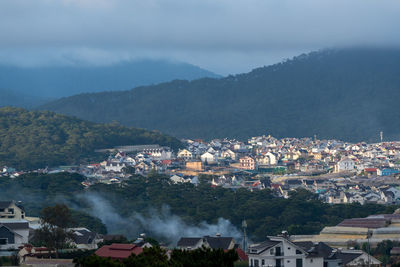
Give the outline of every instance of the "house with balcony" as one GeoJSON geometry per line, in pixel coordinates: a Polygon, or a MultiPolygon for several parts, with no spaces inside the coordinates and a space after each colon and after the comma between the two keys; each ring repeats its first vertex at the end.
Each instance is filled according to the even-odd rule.
{"type": "Polygon", "coordinates": [[[256,162],[253,158],[249,156],[245,156],[245,157],[240,158],[240,168],[242,169],[251,170],[255,170],[256,168],[256,162]]]}
{"type": "Polygon", "coordinates": [[[334,249],[322,242],[315,244],[309,241],[303,242],[292,242],[287,235],[273,237],[269,236],[267,240],[261,243],[252,245],[248,248],[249,266],[252,267],[311,267],[339,266],[342,261],[333,256],[334,249]]]}
{"type": "Polygon", "coordinates": [[[0,201],[0,218],[1,220],[6,219],[14,219],[18,220],[26,218],[25,217],[25,213],[24,208],[20,203],[13,201],[0,201]]]}

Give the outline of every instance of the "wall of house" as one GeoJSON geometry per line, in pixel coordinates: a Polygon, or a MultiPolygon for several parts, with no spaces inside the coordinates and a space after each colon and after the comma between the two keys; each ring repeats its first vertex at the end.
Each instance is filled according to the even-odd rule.
{"type": "Polygon", "coordinates": [[[201,171],[202,169],[202,162],[200,161],[196,161],[194,162],[186,162],[186,169],[201,171]]]}
{"type": "Polygon", "coordinates": [[[13,231],[21,236],[22,237],[16,236],[16,242],[14,243],[19,243],[21,244],[28,243],[29,235],[29,228],[26,228],[22,229],[17,229],[13,231]]]}
{"type": "Polygon", "coordinates": [[[281,258],[281,266],[290,267],[296,267],[296,259],[302,259],[302,267],[323,267],[323,257],[317,258],[306,258],[306,254],[296,254],[296,247],[291,244],[285,240],[281,241],[283,242],[274,247],[269,249],[265,251],[259,255],[249,255],[249,266],[256,267],[258,262],[258,266],[276,266],[276,260],[281,258]],[[280,256],[275,256],[276,248],[281,247],[281,251],[284,254],[280,256]]]}
{"type": "Polygon", "coordinates": [[[13,233],[7,228],[3,226],[4,227],[0,227],[0,240],[1,238],[3,242],[4,239],[8,239],[6,241],[7,244],[4,244],[0,245],[0,249],[5,250],[10,248],[15,242],[15,234],[13,233]]]}
{"type": "Polygon", "coordinates": [[[15,203],[11,203],[9,207],[4,209],[4,210],[0,211],[0,218],[3,219],[24,219],[25,216],[23,211],[17,206],[16,207],[15,203]]]}
{"type": "MultiPolygon", "coordinates": [[[[368,262],[368,255],[365,253],[364,253],[352,261],[346,264],[346,266],[362,266],[362,264],[367,264],[368,262]]],[[[371,266],[377,266],[381,263],[378,260],[371,256],[369,258],[371,266]]]]}

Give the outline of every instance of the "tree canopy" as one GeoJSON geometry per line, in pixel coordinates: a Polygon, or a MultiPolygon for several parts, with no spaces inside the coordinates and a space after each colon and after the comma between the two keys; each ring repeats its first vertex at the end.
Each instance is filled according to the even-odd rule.
{"type": "Polygon", "coordinates": [[[99,124],[81,120],[76,118],[57,114],[50,112],[28,111],[23,109],[6,107],[7,108],[0,108],[0,166],[5,165],[20,169],[26,169],[41,168],[64,165],[83,163],[93,160],[99,160],[105,157],[103,154],[95,153],[95,149],[111,148],[115,146],[122,145],[156,144],[169,146],[175,149],[181,146],[180,141],[175,138],[164,135],[158,132],[122,126],[117,123],[105,124],[99,124]]]}
{"type": "MultiPolygon", "coordinates": [[[[82,212],[92,213],[90,203],[80,196],[97,195],[109,204],[121,218],[128,218],[136,213],[151,217],[152,209],[161,213],[163,207],[167,205],[170,209],[171,214],[178,216],[189,225],[196,225],[204,221],[211,224],[216,224],[219,217],[227,219],[240,230],[242,220],[246,219],[248,226],[248,233],[252,240],[257,241],[263,240],[267,234],[272,235],[278,234],[283,230],[288,230],[290,234],[316,234],[325,226],[336,225],[345,218],[364,217],[373,214],[392,213],[397,207],[373,204],[344,204],[332,205],[324,203],[314,194],[304,190],[300,190],[292,193],[290,199],[278,198],[269,190],[263,190],[251,192],[246,189],[232,190],[219,187],[213,189],[208,183],[202,183],[197,187],[191,184],[174,184],[169,182],[169,177],[155,174],[149,177],[145,177],[136,175],[119,185],[96,184],[85,190],[80,181],[84,178],[79,175],[62,173],[49,175],[25,175],[14,179],[0,178],[0,200],[8,200],[16,197],[23,202],[28,214],[34,211],[34,215],[39,213],[37,209],[56,204],[61,200],[82,212]]],[[[156,233],[152,233],[144,224],[140,230],[159,239],[156,233]]],[[[126,229],[120,229],[119,234],[126,234],[126,229]]],[[[86,223],[88,229],[94,230],[86,223]]]]}

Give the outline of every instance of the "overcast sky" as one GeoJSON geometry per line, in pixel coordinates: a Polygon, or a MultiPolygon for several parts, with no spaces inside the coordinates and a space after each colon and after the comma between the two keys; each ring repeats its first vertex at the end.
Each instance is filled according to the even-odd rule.
{"type": "Polygon", "coordinates": [[[218,73],[225,74],[247,72],[253,68],[274,63],[301,53],[324,48],[361,45],[374,46],[400,46],[400,0],[227,0],[0,0],[0,62],[4,62],[28,66],[40,64],[69,64],[79,62],[94,64],[108,64],[122,60],[140,58],[164,58],[191,63],[218,73]]]}

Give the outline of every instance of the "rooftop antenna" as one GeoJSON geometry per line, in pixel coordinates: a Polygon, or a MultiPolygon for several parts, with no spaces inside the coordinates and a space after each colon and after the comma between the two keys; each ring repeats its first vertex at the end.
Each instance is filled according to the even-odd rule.
{"type": "Polygon", "coordinates": [[[243,242],[242,246],[244,251],[246,252],[247,250],[247,233],[246,235],[247,224],[246,220],[244,220],[242,221],[243,235],[243,242]]]}
{"type": "Polygon", "coordinates": [[[383,131],[381,131],[380,134],[380,140],[382,144],[383,141],[383,131]]]}

